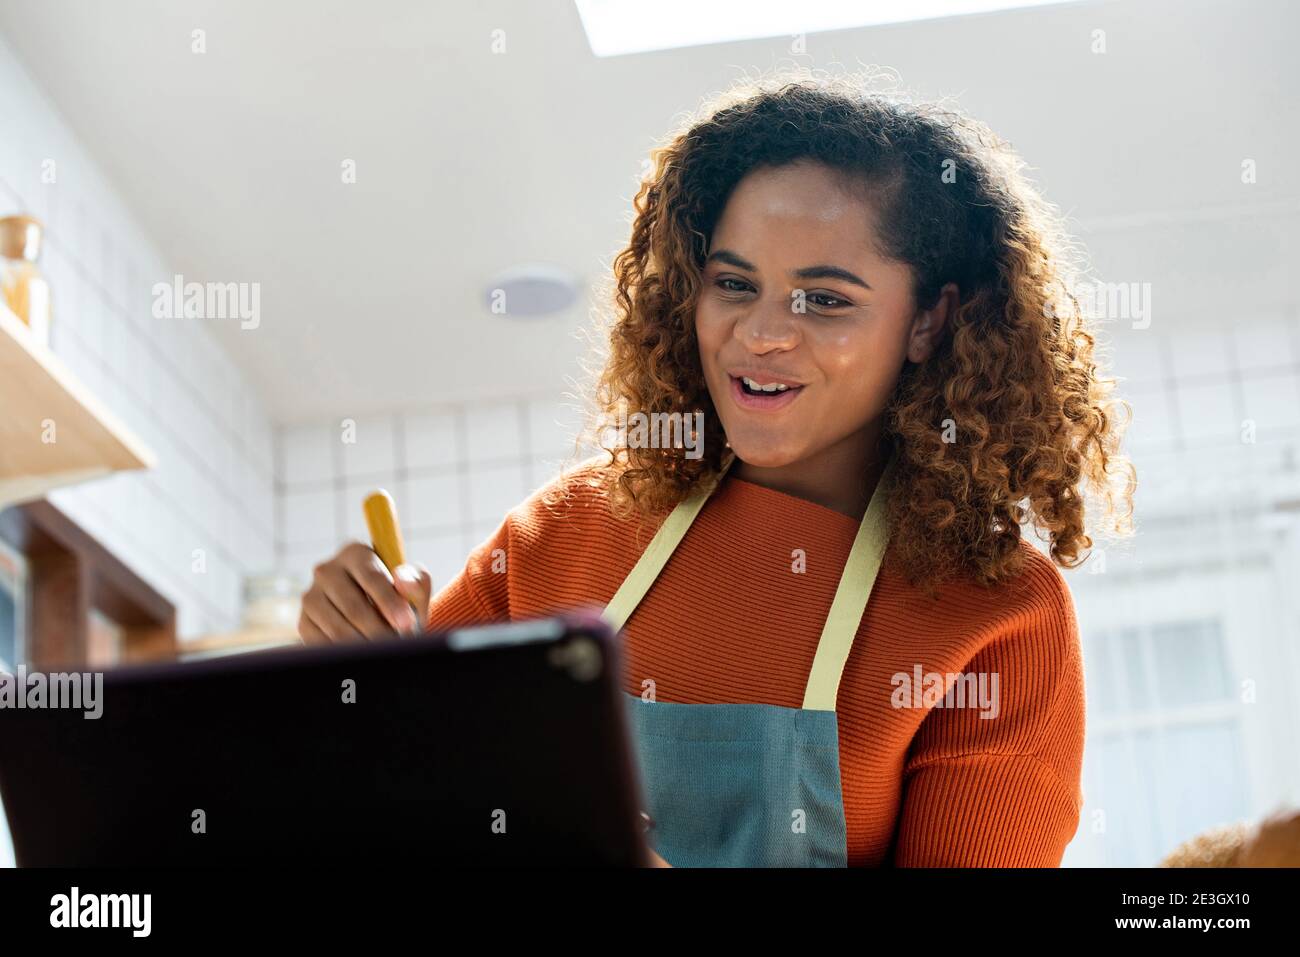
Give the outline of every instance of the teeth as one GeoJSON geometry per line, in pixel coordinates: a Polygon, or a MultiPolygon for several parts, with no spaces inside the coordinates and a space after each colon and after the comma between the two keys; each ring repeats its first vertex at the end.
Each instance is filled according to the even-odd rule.
{"type": "Polygon", "coordinates": [[[770,393],[775,393],[787,391],[789,387],[783,384],[775,383],[763,385],[748,377],[742,377],[742,380],[746,386],[752,390],[770,393]]]}

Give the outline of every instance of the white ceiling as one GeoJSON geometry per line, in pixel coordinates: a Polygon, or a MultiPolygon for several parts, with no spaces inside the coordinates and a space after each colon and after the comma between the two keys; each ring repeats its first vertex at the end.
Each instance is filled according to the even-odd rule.
{"type": "MultiPolygon", "coordinates": [[[[256,383],[278,421],[364,413],[439,400],[561,390],[574,373],[591,300],[586,296],[566,316],[528,320],[490,316],[481,300],[490,276],[523,261],[558,263],[590,281],[601,278],[623,239],[641,159],[679,114],[741,74],[790,62],[787,37],[599,60],[592,56],[570,0],[428,3],[411,0],[200,0],[0,0],[0,27],[177,270],[188,279],[261,282],[262,324],[255,332],[222,327],[223,342],[256,383]],[[206,29],[207,54],[190,53],[190,32],[206,29]],[[340,183],[340,163],[356,160],[358,183],[340,183]],[[495,29],[505,30],[506,53],[490,51],[495,29]]],[[[1087,225],[1131,216],[1242,203],[1239,163],[1244,156],[1277,157],[1277,166],[1251,192],[1251,202],[1282,202],[1298,196],[1288,168],[1296,152],[1294,43],[1300,18],[1288,2],[1116,0],[812,35],[801,61],[821,68],[884,64],[926,96],[950,95],[1018,146],[1052,199],[1087,225]],[[1107,54],[1090,53],[1092,30],[1106,30],[1107,54]]]]}

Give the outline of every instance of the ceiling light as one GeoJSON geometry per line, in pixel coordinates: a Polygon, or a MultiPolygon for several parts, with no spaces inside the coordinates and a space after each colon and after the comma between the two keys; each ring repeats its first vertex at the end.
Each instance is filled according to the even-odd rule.
{"type": "Polygon", "coordinates": [[[549,264],[523,264],[502,272],[489,283],[485,291],[485,303],[490,313],[509,316],[542,316],[564,311],[577,300],[581,284],[567,271],[549,264]]]}
{"type": "Polygon", "coordinates": [[[777,36],[785,36],[1071,2],[1067,0],[704,0],[575,0],[593,54],[602,57],[777,36]]]}

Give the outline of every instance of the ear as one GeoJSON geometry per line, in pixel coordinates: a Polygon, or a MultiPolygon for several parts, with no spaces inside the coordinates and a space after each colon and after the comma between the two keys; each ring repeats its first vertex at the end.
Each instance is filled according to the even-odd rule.
{"type": "Polygon", "coordinates": [[[929,309],[917,313],[913,320],[907,351],[907,359],[914,363],[922,363],[933,354],[942,340],[950,316],[954,313],[960,301],[960,294],[956,284],[950,282],[943,286],[935,305],[929,309]]]}

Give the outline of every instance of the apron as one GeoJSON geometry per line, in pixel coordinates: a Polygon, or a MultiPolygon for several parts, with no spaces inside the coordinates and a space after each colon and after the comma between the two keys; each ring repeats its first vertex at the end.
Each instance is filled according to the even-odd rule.
{"type": "MultiPolygon", "coordinates": [[[[674,867],[842,867],[847,865],[846,829],[841,789],[836,701],[842,674],[885,551],[887,502],[897,459],[890,457],[860,525],[836,591],[810,671],[801,709],[763,704],[689,704],[649,701],[624,691],[640,774],[653,826],[650,836],[657,851],[674,867]]],[[[683,500],[669,515],[601,615],[617,631],[631,617],[710,495],[699,491],[683,500]]],[[[730,456],[718,484],[735,458],[730,456]]]]}

